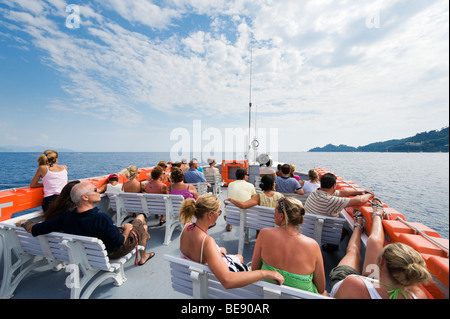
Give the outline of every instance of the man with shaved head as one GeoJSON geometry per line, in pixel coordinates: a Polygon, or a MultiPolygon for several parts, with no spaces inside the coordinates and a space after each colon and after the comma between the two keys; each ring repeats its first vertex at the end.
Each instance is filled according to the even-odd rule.
{"type": "MultiPolygon", "coordinates": [[[[126,224],[121,227],[115,226],[111,218],[107,215],[101,212],[94,205],[101,200],[100,195],[96,187],[89,182],[81,182],[73,187],[70,194],[72,200],[77,206],[74,210],[66,212],[51,220],[40,223],[34,223],[23,219],[15,224],[23,227],[34,236],[46,234],[55,231],[84,236],[96,237],[102,240],[105,245],[110,259],[117,259],[127,254],[135,248],[137,244],[145,247],[150,236],[147,232],[148,228],[146,224],[144,215],[140,215],[130,224],[126,224]]],[[[156,254],[147,252],[141,249],[139,265],[143,265],[156,254]]]]}

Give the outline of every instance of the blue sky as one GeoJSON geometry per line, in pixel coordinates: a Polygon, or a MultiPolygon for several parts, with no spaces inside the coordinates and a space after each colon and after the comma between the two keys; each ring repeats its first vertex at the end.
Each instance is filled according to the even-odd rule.
{"type": "Polygon", "coordinates": [[[332,1],[270,0],[173,0],[165,1],[143,0],[128,1],[0,0],[0,146],[11,145],[27,146],[36,145],[80,151],[170,151],[182,138],[170,138],[177,128],[190,134],[190,146],[195,145],[193,121],[200,120],[203,137],[200,148],[208,147],[212,139],[207,133],[213,130],[223,146],[227,129],[244,129],[248,127],[250,43],[253,42],[252,100],[260,134],[269,139],[270,129],[277,131],[277,151],[303,151],[330,143],[358,146],[384,140],[408,137],[420,132],[439,129],[449,124],[449,4],[447,0],[332,1]]]}

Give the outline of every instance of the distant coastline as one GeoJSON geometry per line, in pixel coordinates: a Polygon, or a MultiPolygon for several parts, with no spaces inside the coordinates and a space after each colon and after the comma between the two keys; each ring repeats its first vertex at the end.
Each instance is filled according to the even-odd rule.
{"type": "Polygon", "coordinates": [[[37,146],[27,146],[23,147],[23,146],[8,145],[6,146],[0,146],[0,152],[38,152],[39,154],[48,149],[54,149],[58,151],[59,152],[74,152],[73,150],[60,148],[56,148],[37,146]]]}
{"type": "Polygon", "coordinates": [[[308,152],[445,152],[449,153],[449,126],[440,130],[419,133],[412,137],[401,139],[396,139],[380,142],[372,143],[364,146],[354,147],[341,144],[337,146],[335,145],[329,144],[323,147],[317,147],[309,150],[308,152]]]}

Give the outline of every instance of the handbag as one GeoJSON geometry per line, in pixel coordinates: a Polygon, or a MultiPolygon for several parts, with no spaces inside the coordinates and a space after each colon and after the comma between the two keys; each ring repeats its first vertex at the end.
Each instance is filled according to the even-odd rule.
{"type": "Polygon", "coordinates": [[[221,254],[226,258],[229,263],[228,267],[231,272],[238,272],[249,271],[249,270],[248,266],[239,262],[234,261],[232,258],[223,253],[221,254]]]}

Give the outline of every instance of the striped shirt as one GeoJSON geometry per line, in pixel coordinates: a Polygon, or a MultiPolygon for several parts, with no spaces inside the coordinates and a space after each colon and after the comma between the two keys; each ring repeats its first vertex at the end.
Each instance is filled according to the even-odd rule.
{"type": "Polygon", "coordinates": [[[339,212],[343,209],[349,204],[350,198],[342,197],[338,197],[340,191],[336,191],[332,196],[327,193],[319,188],[311,193],[308,197],[304,206],[306,213],[329,216],[334,217],[339,217],[339,212]]]}

